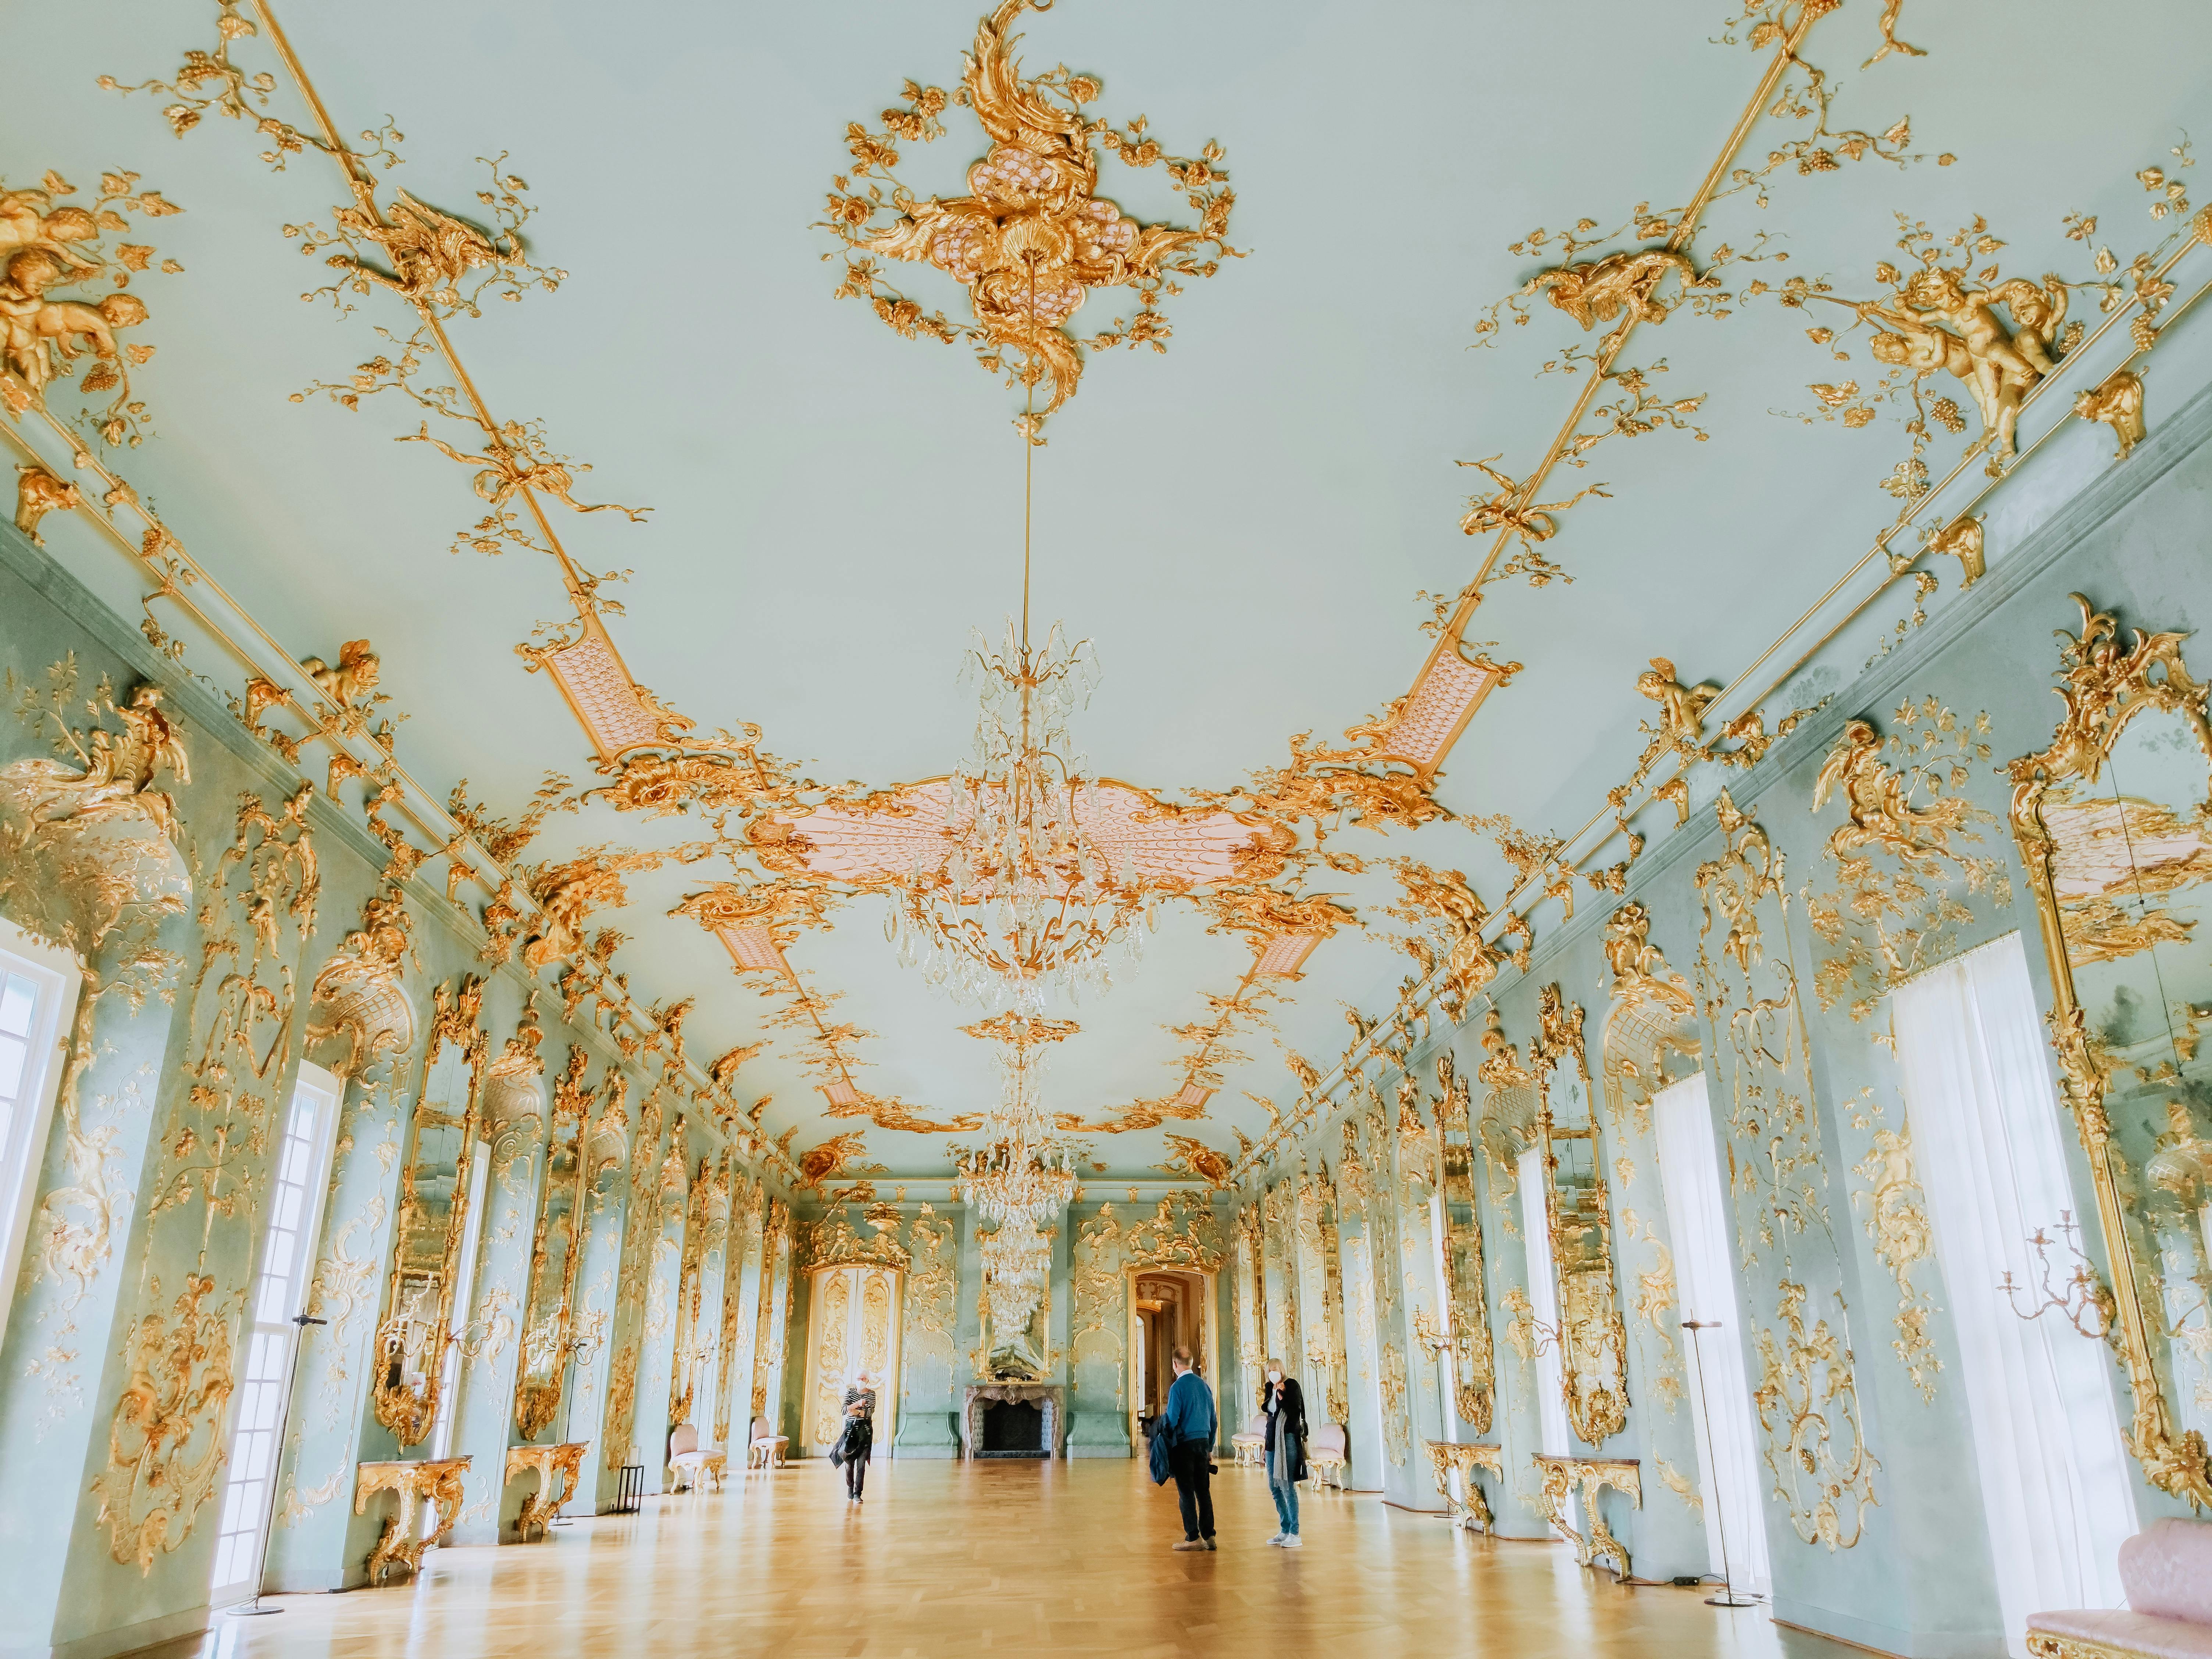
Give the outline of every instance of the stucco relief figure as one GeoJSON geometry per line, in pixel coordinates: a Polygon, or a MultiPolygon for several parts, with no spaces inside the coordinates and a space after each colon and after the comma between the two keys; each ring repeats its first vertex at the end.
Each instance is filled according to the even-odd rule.
{"type": "Polygon", "coordinates": [[[97,269],[100,262],[75,252],[68,244],[95,241],[100,232],[93,212],[77,206],[52,207],[51,192],[41,189],[0,191],[0,255],[11,256],[19,252],[38,248],[83,271],[97,269]]]}
{"type": "Polygon", "coordinates": [[[2042,286],[2019,277],[1988,289],[1968,285],[1957,270],[1939,267],[1916,272],[1902,284],[1895,304],[1867,303],[1853,307],[1863,319],[1879,326],[1869,349],[1878,362],[1910,370],[1917,380],[1942,371],[1966,383],[1982,419],[1984,436],[1999,457],[2014,453],[2014,428],[2021,399],[2039,380],[2055,372],[2069,291],[2059,277],[2047,275],[2042,286]],[[1995,312],[2001,304],[2014,320],[2009,331],[1995,312]]]}
{"type": "Polygon", "coordinates": [[[45,545],[37,526],[47,513],[58,510],[73,510],[82,503],[76,483],[64,481],[40,465],[18,465],[18,500],[15,524],[36,545],[45,545]]]}
{"type": "Polygon", "coordinates": [[[1552,305],[1576,319],[1586,332],[1598,322],[1621,317],[1621,323],[1606,337],[1608,347],[1617,343],[1637,322],[1664,323],[1670,308],[1655,293],[1669,271],[1678,274],[1686,288],[1697,286],[1700,278],[1688,258],[1675,252],[1656,249],[1613,254],[1595,262],[1568,265],[1545,271],[1529,282],[1523,292],[1542,292],[1552,305]]]}
{"type": "Polygon", "coordinates": [[[1719,688],[1710,682],[1686,687],[1680,679],[1674,664],[1662,657],[1650,659],[1650,668],[1638,676],[1635,687],[1640,695],[1660,704],[1665,734],[1677,744],[1694,749],[1702,742],[1703,711],[1719,694],[1719,688]]]}
{"type": "Polygon", "coordinates": [[[72,822],[80,824],[123,818],[142,818],[173,838],[176,831],[173,799],[167,792],[152,787],[155,775],[167,769],[180,785],[191,783],[189,763],[179,728],[161,708],[161,689],[142,684],[126,703],[113,709],[125,729],[120,736],[94,727],[82,769],[60,761],[36,757],[17,761],[0,770],[0,791],[15,799],[38,823],[72,822]]]}
{"type": "Polygon", "coordinates": [[[2096,388],[2081,393],[2075,401],[2074,412],[2081,418],[2109,426],[2118,441],[2119,459],[2127,459],[2134,446],[2148,434],[2143,417],[2144,387],[2139,376],[2124,369],[2115,373],[2096,388]]]}
{"type": "Polygon", "coordinates": [[[84,347],[76,343],[81,339],[103,361],[120,364],[116,331],[147,322],[149,314],[143,302],[129,293],[110,294],[96,304],[46,297],[49,287],[77,280],[80,273],[64,264],[57,254],[41,247],[19,252],[8,261],[6,282],[0,283],[0,331],[4,333],[4,362],[34,392],[41,392],[84,347]]]}

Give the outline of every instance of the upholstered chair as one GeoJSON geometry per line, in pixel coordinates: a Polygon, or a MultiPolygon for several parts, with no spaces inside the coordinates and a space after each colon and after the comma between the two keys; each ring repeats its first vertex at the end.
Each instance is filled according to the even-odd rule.
{"type": "Polygon", "coordinates": [[[765,1469],[785,1465],[789,1437],[775,1434],[769,1419],[756,1418],[751,1424],[747,1468],[765,1469]]]}
{"type": "Polygon", "coordinates": [[[726,1463],[726,1454],[714,1447],[700,1447],[696,1426],[687,1422],[675,1425],[671,1431],[668,1459],[672,1490],[686,1488],[696,1491],[702,1479],[710,1481],[719,1492],[726,1463]]]}
{"type": "Polygon", "coordinates": [[[2027,1647],[2039,1659],[2191,1659],[2212,1654],[2212,1522],[2162,1517],[2119,1547],[2118,1565],[2129,1606],[2124,1609],[2080,1609],[2031,1613],[2027,1621],[2027,1647]]]}
{"type": "Polygon", "coordinates": [[[1242,1432],[1231,1436],[1235,1465],[1241,1466],[1263,1467],[1266,1425],[1265,1413],[1255,1413],[1242,1432]]]}
{"type": "Polygon", "coordinates": [[[1348,1461],[1348,1437],[1345,1425],[1330,1422],[1313,1431],[1306,1446],[1306,1461],[1310,1470],[1308,1484],[1316,1490],[1332,1485],[1339,1491],[1345,1491],[1345,1474],[1348,1461]]]}

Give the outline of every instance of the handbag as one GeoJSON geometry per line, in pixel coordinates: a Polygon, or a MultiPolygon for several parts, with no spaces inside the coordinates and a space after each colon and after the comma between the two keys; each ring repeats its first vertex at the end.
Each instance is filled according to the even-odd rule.
{"type": "Polygon", "coordinates": [[[1167,1436],[1164,1430],[1156,1428],[1150,1437],[1149,1472],[1153,1483],[1157,1486],[1164,1485],[1172,1477],[1171,1463],[1167,1436]]]}

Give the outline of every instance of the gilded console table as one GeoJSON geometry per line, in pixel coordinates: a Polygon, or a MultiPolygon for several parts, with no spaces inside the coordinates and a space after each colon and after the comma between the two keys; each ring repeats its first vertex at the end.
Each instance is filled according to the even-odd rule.
{"type": "Polygon", "coordinates": [[[1474,1474],[1475,1468],[1485,1468],[1503,1480],[1504,1465],[1502,1448],[1495,1445],[1431,1442],[1425,1443],[1434,1467],[1437,1489],[1448,1506],[1455,1524],[1490,1533],[1494,1530],[1494,1519],[1474,1474]],[[1455,1497],[1451,1490],[1450,1474],[1456,1470],[1465,1498],[1455,1497]]]}
{"type": "Polygon", "coordinates": [[[354,1512],[364,1515],[369,1499],[379,1492],[393,1492],[398,1499],[398,1512],[388,1521],[366,1564],[370,1585],[382,1583],[396,1564],[414,1574],[430,1540],[450,1528],[457,1519],[464,1498],[462,1478],[471,1462],[467,1455],[446,1459],[369,1462],[358,1464],[354,1512]],[[417,1505],[426,1503],[434,1506],[438,1522],[427,1535],[420,1533],[417,1505]]]}
{"type": "Polygon", "coordinates": [[[1575,1545],[1579,1563],[1589,1567],[1601,1559],[1613,1561],[1622,1581],[1632,1577],[1629,1552],[1606,1528],[1598,1503],[1599,1493],[1608,1486],[1629,1498],[1637,1508],[1641,1506],[1639,1464],[1637,1460],[1574,1458],[1537,1454],[1532,1458],[1540,1479],[1542,1504],[1550,1523],[1565,1538],[1575,1545]],[[1579,1486],[1591,1535],[1585,1539],[1569,1522],[1566,1505],[1569,1494],[1579,1486]]]}
{"type": "Polygon", "coordinates": [[[580,1465],[589,1448],[587,1443],[566,1443],[553,1444],[529,1444],[510,1447],[507,1456],[506,1481],[510,1485],[519,1474],[532,1469],[539,1475],[536,1491],[526,1499],[514,1523],[519,1541],[528,1541],[532,1528],[543,1534],[550,1519],[574,1493],[580,1465]]]}

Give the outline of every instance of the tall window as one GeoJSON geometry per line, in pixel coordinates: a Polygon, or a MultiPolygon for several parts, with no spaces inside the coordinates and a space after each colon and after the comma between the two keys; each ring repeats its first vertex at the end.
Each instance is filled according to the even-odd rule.
{"type": "Polygon", "coordinates": [[[484,1215],[484,1202],[490,1163],[489,1145],[479,1141],[471,1160],[471,1185],[462,1249],[459,1261],[450,1327],[452,1335],[447,1351],[432,1439],[432,1456],[441,1459],[450,1456],[456,1419],[464,1337],[470,1319],[475,1271],[484,1215]]]}
{"type": "Polygon", "coordinates": [[[1516,1161],[1532,1310],[1535,1319],[1548,1334],[1542,1339],[1535,1363],[1541,1452],[1555,1455],[1568,1455],[1571,1449],[1570,1427],[1565,1403],[1559,1312],[1547,1199],[1549,1180],[1545,1152],[1541,1146],[1532,1146],[1516,1161]]]}
{"type": "Polygon", "coordinates": [[[303,1061],[291,1102],[270,1191],[270,1218],[251,1310],[252,1321],[238,1389],[239,1403],[229,1450],[229,1473],[217,1539],[210,1601],[216,1605],[251,1595],[277,1463],[284,1401],[299,1328],[289,1322],[304,1304],[330,1169],[342,1091],[341,1080],[319,1067],[303,1061]]]}
{"type": "Polygon", "coordinates": [[[2055,1316],[2022,1320],[1998,1287],[2008,1270],[2021,1285],[2041,1283],[2028,1238],[2040,1228],[2055,1234],[2062,1212],[2081,1212],[2069,1184],[2060,1109],[2049,1070],[2047,1046],[2021,938],[2014,933],[1929,972],[1893,992],[1894,1030],[1913,1148],[1960,1348],[1960,1369],[2008,1651],[2025,1656],[2025,1618],[2038,1608],[2121,1605],[2116,1551],[2136,1526],[2106,1350],[2055,1316]]]}
{"type": "Polygon", "coordinates": [[[0,1334],[4,1328],[27,1233],[59,1078],[58,1046],[64,1020],[74,1007],[80,975],[65,954],[37,943],[12,925],[0,921],[0,1334]]]}
{"type": "Polygon", "coordinates": [[[1654,1098],[1654,1120],[1681,1319],[1720,1328],[1680,1332],[1688,1369],[1690,1393],[1710,1558],[1717,1569],[1725,1556],[1734,1584],[1764,1594],[1771,1589],[1771,1572],[1760,1504],[1762,1485],[1732,1254],[1732,1230],[1723,1191],[1705,1079],[1702,1072],[1662,1090],[1654,1098]]]}

